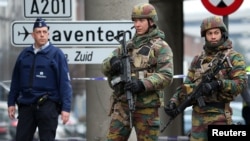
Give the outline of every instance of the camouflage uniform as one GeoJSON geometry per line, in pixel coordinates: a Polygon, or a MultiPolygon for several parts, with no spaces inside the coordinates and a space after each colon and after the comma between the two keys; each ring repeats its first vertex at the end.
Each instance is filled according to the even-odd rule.
{"type": "MultiPolygon", "coordinates": [[[[173,75],[173,54],[171,49],[168,44],[164,41],[165,35],[155,24],[154,26],[150,27],[147,33],[139,36],[135,34],[132,39],[127,42],[127,46],[129,54],[131,58],[131,69],[131,77],[141,79],[145,88],[145,92],[133,94],[135,102],[135,110],[132,114],[133,125],[135,129],[137,136],[137,141],[157,141],[158,139],[160,123],[159,119],[158,108],[164,105],[163,101],[164,93],[164,89],[172,83],[173,75]]],[[[118,84],[118,86],[112,86],[111,81],[117,76],[112,76],[111,70],[110,59],[114,56],[120,56],[122,51],[121,47],[119,47],[113,51],[110,57],[106,58],[103,62],[102,67],[102,71],[104,75],[108,77],[108,81],[111,87],[114,91],[112,97],[113,102],[110,114],[112,119],[110,125],[109,132],[106,138],[110,141],[126,141],[129,137],[131,132],[131,128],[129,126],[129,119],[128,117],[129,113],[127,101],[124,92],[123,88],[123,84],[118,84]]],[[[153,6],[149,4],[139,4],[134,7],[132,14],[132,18],[143,18],[150,19],[155,22],[157,18],[156,12],[153,6]]]]}
{"type": "Polygon", "coordinates": [[[176,92],[170,100],[170,101],[174,102],[177,106],[184,101],[187,96],[192,93],[195,88],[200,82],[203,75],[209,68],[213,66],[212,62],[218,59],[222,59],[217,54],[223,54],[228,57],[227,61],[223,63],[223,69],[215,76],[215,80],[220,80],[221,84],[218,90],[213,92],[208,96],[203,96],[206,106],[202,107],[198,106],[197,101],[192,101],[191,105],[193,109],[192,116],[192,120],[191,141],[207,141],[207,129],[208,125],[223,125],[232,124],[232,119],[231,117],[232,113],[231,109],[229,105],[231,101],[232,101],[242,92],[246,85],[246,80],[247,78],[245,68],[245,62],[243,56],[239,53],[233,50],[232,46],[232,42],[228,39],[227,34],[227,29],[220,17],[214,16],[203,20],[201,27],[201,36],[204,37],[207,30],[214,28],[220,28],[222,32],[222,38],[220,42],[216,45],[209,44],[206,40],[203,52],[193,58],[190,67],[188,71],[187,77],[182,85],[178,87],[176,92]]]}
{"type": "MultiPolygon", "coordinates": [[[[250,125],[250,79],[248,79],[247,83],[247,87],[241,94],[243,102],[242,115],[242,116],[244,119],[246,125],[250,125]]],[[[250,67],[249,65],[246,69],[247,72],[250,72],[250,67]]],[[[248,76],[249,78],[249,75],[248,76]]]]}

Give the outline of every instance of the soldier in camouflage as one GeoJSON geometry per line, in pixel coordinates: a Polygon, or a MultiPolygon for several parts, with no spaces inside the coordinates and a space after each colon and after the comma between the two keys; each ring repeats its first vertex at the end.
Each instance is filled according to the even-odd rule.
{"type": "MultiPolygon", "coordinates": [[[[245,122],[245,125],[250,125],[250,79],[248,79],[247,84],[247,86],[245,90],[241,93],[243,105],[242,110],[242,116],[245,122]]],[[[246,72],[250,73],[248,72],[250,72],[250,66],[247,66],[246,68],[246,72]]],[[[249,74],[248,75],[249,78],[249,74]]]]}
{"type": "Polygon", "coordinates": [[[145,3],[143,4],[134,5],[132,12],[132,19],[136,32],[132,39],[126,42],[130,59],[132,80],[130,82],[120,83],[113,85],[111,83],[120,73],[122,68],[121,57],[122,48],[120,47],[114,50],[110,56],[103,60],[102,69],[103,74],[107,76],[110,87],[114,90],[112,96],[113,101],[110,113],[111,121],[109,131],[107,137],[107,141],[127,141],[132,130],[129,125],[129,119],[128,117],[129,113],[126,95],[124,94],[124,90],[132,91],[135,104],[135,110],[132,115],[133,126],[137,135],[137,141],[158,141],[160,123],[158,110],[160,106],[163,106],[164,89],[172,83],[173,77],[173,54],[169,45],[164,41],[165,35],[157,26],[155,23],[158,19],[155,8],[151,4],[145,3]]]}
{"type": "Polygon", "coordinates": [[[207,134],[208,125],[227,125],[232,124],[232,111],[230,107],[230,102],[234,100],[246,87],[247,77],[245,69],[245,62],[242,54],[238,53],[233,49],[231,40],[228,37],[227,28],[224,23],[221,17],[217,16],[214,16],[206,18],[202,21],[201,28],[201,37],[205,37],[205,43],[203,47],[203,51],[201,53],[194,57],[189,68],[187,76],[184,82],[181,86],[177,88],[176,93],[174,94],[165,108],[165,112],[172,117],[176,117],[178,113],[175,108],[182,103],[188,95],[192,93],[192,92],[200,82],[202,77],[207,74],[205,72],[214,66],[213,62],[216,62],[216,60],[222,59],[219,54],[227,58],[218,74],[214,77],[212,81],[201,85],[202,95],[206,105],[201,107],[198,104],[196,100],[192,101],[190,106],[193,108],[192,117],[191,141],[208,141],[207,134]]]}

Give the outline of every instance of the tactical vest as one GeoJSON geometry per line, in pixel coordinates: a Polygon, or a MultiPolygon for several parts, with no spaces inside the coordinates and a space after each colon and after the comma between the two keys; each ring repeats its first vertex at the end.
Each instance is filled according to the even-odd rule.
{"type": "MultiPolygon", "coordinates": [[[[221,91],[213,91],[211,95],[206,97],[206,96],[203,97],[206,104],[206,106],[204,107],[200,107],[196,104],[195,103],[193,107],[194,111],[195,111],[199,113],[204,113],[208,112],[212,113],[214,112],[218,113],[222,113],[224,114],[227,121],[227,124],[231,124],[232,122],[231,116],[232,112],[232,110],[229,105],[229,102],[234,99],[232,98],[228,99],[222,98],[221,99],[222,93],[221,91]]],[[[209,69],[213,69],[213,67],[216,67],[216,62],[221,59],[226,59],[226,63],[223,64],[223,68],[228,68],[232,65],[230,61],[229,59],[228,61],[228,55],[230,51],[230,49],[229,49],[222,52],[218,52],[217,54],[209,56],[205,55],[204,51],[197,59],[196,64],[195,62],[196,67],[194,68],[196,68],[194,76],[195,84],[198,85],[201,81],[202,78],[206,73],[209,69]]],[[[220,70],[218,74],[215,75],[215,79],[220,79],[224,78],[226,74],[221,71],[223,70],[220,70]]]]}
{"type": "MultiPolygon", "coordinates": [[[[143,44],[138,48],[133,47],[131,42],[130,41],[127,45],[129,56],[130,56],[131,74],[132,79],[142,79],[147,77],[154,72],[154,67],[155,67],[157,62],[156,61],[155,53],[153,47],[153,42],[148,42],[147,44],[143,44]]],[[[114,94],[118,96],[124,94],[124,85],[123,83],[115,82],[118,84],[114,86],[114,94]]],[[[113,78],[114,81],[117,78],[113,78]]]]}
{"type": "MultiPolygon", "coordinates": [[[[154,67],[156,66],[157,61],[156,61],[158,56],[154,50],[154,44],[158,39],[156,40],[142,45],[138,48],[133,47],[131,42],[127,44],[128,51],[129,57],[130,55],[131,75],[132,79],[142,79],[147,77],[155,71],[154,67]]],[[[111,105],[110,109],[109,114],[112,118],[118,120],[124,124],[126,126],[128,126],[128,115],[124,112],[128,110],[126,104],[127,106],[127,99],[125,94],[124,96],[124,84],[122,83],[116,83],[118,84],[114,86],[114,93],[111,97],[111,105]]],[[[155,95],[151,95],[147,97],[148,99],[155,98],[160,99],[160,101],[163,101],[163,97],[159,96],[157,92],[155,95]]],[[[137,105],[136,103],[137,99],[137,95],[133,95],[134,97],[135,104],[137,105]]],[[[146,113],[151,112],[152,109],[147,109],[146,113]]],[[[152,108],[156,108],[154,107],[149,107],[152,108]]]]}
{"type": "Polygon", "coordinates": [[[150,42],[149,44],[143,45],[139,48],[138,49],[134,49],[129,52],[132,60],[131,69],[132,67],[131,73],[132,71],[132,77],[134,77],[138,79],[142,79],[148,76],[148,74],[153,72],[152,68],[157,64],[149,64],[149,59],[154,53],[152,49],[152,45],[150,42]]]}
{"type": "MultiPolygon", "coordinates": [[[[193,65],[194,65],[195,71],[193,82],[194,83],[197,85],[200,83],[202,78],[206,73],[209,69],[213,69],[213,67],[217,67],[216,64],[217,66],[216,62],[220,59],[224,59],[219,57],[221,56],[225,56],[224,57],[226,60],[224,64],[223,62],[223,69],[218,72],[214,77],[216,77],[213,79],[221,79],[221,80],[230,78],[229,77],[228,74],[229,69],[233,68],[232,67],[231,61],[229,59],[228,54],[230,53],[231,49],[226,49],[228,50],[218,52],[217,54],[209,56],[207,56],[204,52],[198,57],[193,65]],[[222,53],[223,55],[221,55],[222,53]]],[[[211,96],[207,97],[204,96],[205,103],[206,102],[229,102],[233,100],[234,98],[233,96],[229,94],[223,93],[219,90],[220,91],[214,91],[211,96]]]]}

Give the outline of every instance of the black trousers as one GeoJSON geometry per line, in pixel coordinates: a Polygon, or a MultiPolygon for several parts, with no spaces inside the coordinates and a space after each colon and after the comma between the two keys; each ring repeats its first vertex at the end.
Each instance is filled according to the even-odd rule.
{"type": "Polygon", "coordinates": [[[18,108],[18,121],[16,133],[16,141],[32,141],[35,131],[38,126],[38,130],[39,136],[40,141],[55,141],[56,131],[56,130],[58,123],[58,118],[59,114],[57,105],[56,103],[49,100],[48,100],[40,106],[34,105],[19,105],[18,108]]]}
{"type": "Polygon", "coordinates": [[[248,106],[244,106],[242,110],[242,115],[245,121],[246,126],[247,125],[250,125],[250,107],[248,106]]]}

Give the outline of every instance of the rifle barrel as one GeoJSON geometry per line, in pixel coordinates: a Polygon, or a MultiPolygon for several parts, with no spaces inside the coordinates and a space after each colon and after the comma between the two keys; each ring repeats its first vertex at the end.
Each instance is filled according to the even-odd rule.
{"type": "Polygon", "coordinates": [[[163,128],[160,130],[161,133],[167,128],[174,118],[170,117],[170,118],[163,128]]]}

